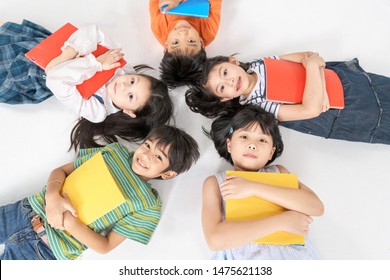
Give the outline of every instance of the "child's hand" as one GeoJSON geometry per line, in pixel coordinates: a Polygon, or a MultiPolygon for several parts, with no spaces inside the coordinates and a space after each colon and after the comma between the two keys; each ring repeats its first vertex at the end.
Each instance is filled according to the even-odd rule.
{"type": "Polygon", "coordinates": [[[96,58],[96,60],[102,64],[102,69],[105,70],[109,70],[114,68],[120,66],[120,62],[117,62],[124,57],[124,54],[120,51],[123,49],[119,48],[118,49],[114,49],[110,50],[96,58]]]}
{"type": "Polygon", "coordinates": [[[287,211],[279,215],[282,219],[282,230],[292,233],[302,235],[307,235],[309,230],[309,226],[312,222],[313,220],[311,217],[301,213],[294,211],[287,211]]]}
{"type": "Polygon", "coordinates": [[[48,200],[47,198],[46,203],[45,210],[47,221],[52,227],[57,229],[64,230],[64,213],[65,211],[69,211],[73,216],[77,216],[75,208],[73,206],[68,198],[66,194],[65,193],[63,197],[59,195],[48,200]]]}
{"type": "Polygon", "coordinates": [[[49,70],[58,65],[66,61],[73,59],[78,55],[78,51],[77,51],[72,47],[69,45],[65,47],[60,55],[56,57],[48,63],[45,69],[45,70],[47,74],[49,70]]]}
{"type": "Polygon", "coordinates": [[[64,223],[63,221],[64,226],[64,229],[67,230],[72,231],[72,227],[73,227],[79,223],[79,222],[78,218],[74,216],[71,212],[67,211],[65,211],[63,215],[64,223]]]}
{"type": "Polygon", "coordinates": [[[159,7],[161,11],[162,7],[166,5],[166,7],[162,10],[165,12],[166,12],[175,7],[179,5],[182,0],[160,0],[159,3],[159,7]]]}
{"type": "Polygon", "coordinates": [[[221,194],[224,200],[231,199],[236,199],[248,197],[253,195],[253,189],[251,183],[251,181],[249,181],[240,177],[234,176],[230,175],[232,176],[227,176],[225,181],[221,184],[221,194]]]}
{"type": "Polygon", "coordinates": [[[306,54],[305,52],[303,59],[302,58],[302,63],[305,68],[307,68],[308,65],[315,65],[319,67],[325,67],[325,62],[323,58],[317,53],[315,53],[307,52],[306,54]]]}

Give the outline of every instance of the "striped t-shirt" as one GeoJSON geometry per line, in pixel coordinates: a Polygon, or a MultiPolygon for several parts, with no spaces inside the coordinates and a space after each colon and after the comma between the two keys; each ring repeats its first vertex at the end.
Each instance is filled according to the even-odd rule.
{"type": "MultiPolygon", "coordinates": [[[[258,78],[258,82],[248,97],[241,96],[239,101],[241,105],[246,105],[251,104],[260,106],[267,111],[273,114],[276,118],[279,110],[280,104],[276,102],[267,101],[266,96],[266,77],[264,61],[261,58],[252,62],[247,72],[250,73],[256,73],[258,78]]],[[[279,59],[277,58],[279,57],[273,56],[269,58],[279,59]]]]}
{"type": "MultiPolygon", "coordinates": [[[[75,169],[90,158],[97,152],[101,152],[106,163],[125,195],[126,201],[97,220],[88,225],[92,229],[97,232],[101,232],[106,229],[110,229],[119,234],[125,237],[144,244],[148,243],[160,219],[161,209],[161,201],[156,190],[152,189],[150,184],[140,179],[131,169],[132,158],[133,154],[128,151],[126,147],[118,143],[114,143],[102,148],[81,149],[79,156],[74,162],[75,169]]],[[[45,212],[44,213],[46,187],[39,193],[28,198],[29,202],[36,213],[43,218],[51,249],[57,259],[77,259],[87,247],[74,238],[65,231],[52,228],[47,222],[45,212]]]]}

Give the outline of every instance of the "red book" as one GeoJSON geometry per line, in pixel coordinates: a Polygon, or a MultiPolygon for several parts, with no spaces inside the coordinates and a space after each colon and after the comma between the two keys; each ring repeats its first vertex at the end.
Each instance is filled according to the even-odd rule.
{"type": "MultiPolygon", "coordinates": [[[[302,101],[306,79],[306,70],[302,64],[288,61],[266,58],[264,58],[266,77],[266,94],[267,100],[285,103],[298,104],[302,103],[302,101]]],[[[326,88],[328,95],[331,108],[340,109],[344,108],[344,93],[342,84],[337,74],[332,70],[326,68],[324,72],[325,76],[326,88]]]]}
{"type": "MultiPolygon", "coordinates": [[[[48,63],[53,59],[61,54],[61,48],[70,35],[74,33],[77,29],[76,27],[69,23],[67,23],[49,36],[24,55],[44,70],[48,63]]],[[[110,70],[105,70],[98,72],[92,77],[81,84],[76,86],[77,88],[83,98],[88,99],[111,78],[112,78],[115,72],[118,67],[115,68],[110,70]]],[[[96,57],[108,51],[106,47],[98,45],[96,50],[92,54],[96,57]]],[[[123,59],[118,62],[122,63],[119,67],[123,67],[127,62],[123,59]]]]}

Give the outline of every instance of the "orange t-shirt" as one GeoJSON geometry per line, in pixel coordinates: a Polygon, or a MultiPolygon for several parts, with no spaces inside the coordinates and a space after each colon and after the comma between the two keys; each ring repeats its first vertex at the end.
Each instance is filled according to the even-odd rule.
{"type": "Polygon", "coordinates": [[[179,20],[185,20],[189,22],[198,32],[203,41],[205,46],[209,45],[214,39],[217,33],[219,27],[220,17],[220,13],[222,2],[222,0],[210,0],[210,12],[208,18],[201,18],[185,16],[170,15],[161,13],[159,6],[158,7],[159,0],[150,0],[149,6],[149,10],[151,19],[151,27],[153,32],[155,36],[162,46],[165,46],[167,36],[179,20]]]}

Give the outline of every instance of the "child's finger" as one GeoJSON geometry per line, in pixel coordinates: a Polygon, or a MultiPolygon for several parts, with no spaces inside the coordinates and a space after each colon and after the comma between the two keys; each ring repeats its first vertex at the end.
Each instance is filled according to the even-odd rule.
{"type": "Polygon", "coordinates": [[[225,177],[225,180],[228,180],[233,179],[238,177],[234,175],[233,175],[229,175],[225,177]]]}
{"type": "Polygon", "coordinates": [[[110,69],[112,69],[120,66],[120,63],[118,62],[114,63],[113,62],[110,66],[110,69]]]}

